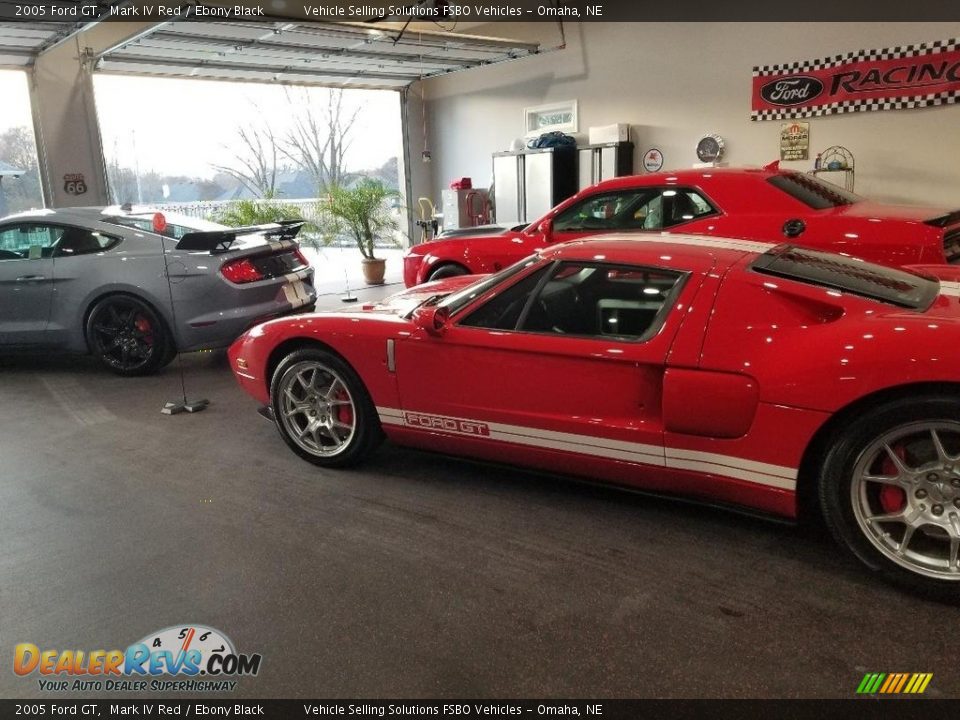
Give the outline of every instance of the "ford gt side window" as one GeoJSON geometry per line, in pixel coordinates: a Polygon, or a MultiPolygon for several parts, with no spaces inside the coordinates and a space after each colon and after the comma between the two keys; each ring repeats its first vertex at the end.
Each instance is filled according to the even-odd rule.
{"type": "Polygon", "coordinates": [[[682,284],[683,274],[668,270],[586,263],[560,263],[525,311],[518,329],[530,332],[622,339],[634,341],[650,339],[659,330],[682,284]]]}
{"type": "Polygon", "coordinates": [[[512,330],[516,328],[522,312],[527,305],[531,296],[551,266],[547,265],[499,293],[476,310],[469,314],[460,324],[465,326],[504,330],[512,330]]]}

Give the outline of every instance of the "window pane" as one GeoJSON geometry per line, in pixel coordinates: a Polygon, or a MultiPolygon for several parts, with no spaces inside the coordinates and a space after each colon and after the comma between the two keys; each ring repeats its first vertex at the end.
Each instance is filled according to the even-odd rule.
{"type": "Polygon", "coordinates": [[[591,197],[561,212],[554,220],[554,231],[566,232],[590,230],[639,229],[645,227],[644,221],[649,212],[648,204],[659,200],[659,192],[655,190],[646,189],[633,191],[604,194],[591,197]]]}
{"type": "Polygon", "coordinates": [[[53,248],[65,230],[61,227],[36,225],[24,225],[4,228],[0,232],[0,260],[23,259],[38,259],[52,257],[53,248]]]}
{"type": "Polygon", "coordinates": [[[812,176],[798,173],[783,173],[769,178],[767,182],[813,209],[824,209],[852,204],[861,201],[860,197],[838,186],[820,180],[812,176]]]}
{"type": "Polygon", "coordinates": [[[545,266],[497,295],[467,317],[460,323],[466,326],[505,330],[511,330],[515,329],[530,296],[537,286],[541,279],[548,270],[550,266],[545,266]]]}
{"type": "Polygon", "coordinates": [[[918,310],[927,309],[939,292],[939,284],[935,281],[909,273],[838,255],[790,246],[771,249],[759,257],[752,266],[756,271],[844,291],[900,306],[918,310]]]}
{"type": "Polygon", "coordinates": [[[629,339],[645,339],[661,325],[662,313],[681,277],[679,273],[643,268],[588,264],[564,263],[559,266],[533,303],[522,328],[529,331],[586,336],[610,336],[629,339]]]}
{"type": "Polygon", "coordinates": [[[98,253],[110,248],[118,242],[117,238],[77,228],[68,228],[64,233],[57,248],[57,257],[68,257],[86,254],[98,253]]]}
{"type": "Polygon", "coordinates": [[[674,226],[714,213],[712,205],[696,191],[685,189],[661,189],[647,188],[632,191],[597,195],[583,201],[559,214],[554,220],[555,231],[616,230],[657,230],[674,226]]]}
{"type": "Polygon", "coordinates": [[[43,207],[43,202],[34,136],[30,102],[26,74],[20,71],[0,71],[0,217],[13,213],[43,207]]]}

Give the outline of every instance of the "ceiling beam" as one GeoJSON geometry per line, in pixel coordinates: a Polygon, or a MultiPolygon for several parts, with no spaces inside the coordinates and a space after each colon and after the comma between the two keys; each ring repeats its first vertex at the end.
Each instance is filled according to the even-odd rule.
{"type": "Polygon", "coordinates": [[[484,60],[446,55],[435,55],[411,53],[397,53],[346,48],[335,48],[280,40],[258,39],[236,39],[175,29],[158,31],[151,34],[148,39],[211,45],[233,48],[240,46],[247,48],[260,48],[284,51],[288,50],[324,56],[349,58],[353,57],[382,62],[401,62],[435,64],[444,66],[455,65],[466,67],[472,67],[483,64],[484,60]]]}
{"type": "Polygon", "coordinates": [[[131,65],[177,68],[189,71],[206,70],[257,73],[276,76],[288,74],[304,76],[340,78],[352,80],[362,80],[366,78],[377,80],[385,80],[410,83],[419,77],[415,74],[404,74],[361,71],[357,72],[327,71],[311,68],[302,68],[291,66],[273,66],[242,64],[210,60],[198,61],[115,56],[100,59],[100,68],[109,70],[109,64],[113,62],[131,65]]]}
{"type": "Polygon", "coordinates": [[[35,52],[30,49],[26,49],[22,47],[10,47],[0,46],[0,56],[7,56],[28,58],[32,60],[35,58],[35,52]]]}

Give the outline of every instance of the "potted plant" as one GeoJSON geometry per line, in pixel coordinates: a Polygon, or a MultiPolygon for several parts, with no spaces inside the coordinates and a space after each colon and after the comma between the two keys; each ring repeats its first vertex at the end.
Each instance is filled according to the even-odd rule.
{"type": "Polygon", "coordinates": [[[370,285],[384,283],[385,260],[375,257],[375,241],[384,238],[398,229],[398,223],[386,201],[399,196],[398,192],[387,187],[379,180],[365,178],[357,182],[353,187],[331,186],[328,191],[329,196],[325,208],[328,219],[324,219],[325,231],[330,234],[346,233],[352,237],[363,256],[362,267],[365,281],[370,285]]]}

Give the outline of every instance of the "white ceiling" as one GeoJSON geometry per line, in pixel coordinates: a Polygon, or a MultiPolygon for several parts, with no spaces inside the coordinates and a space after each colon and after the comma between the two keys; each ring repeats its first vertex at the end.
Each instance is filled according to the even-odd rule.
{"type": "MultiPolygon", "coordinates": [[[[400,89],[418,79],[521,58],[539,52],[539,45],[497,38],[431,30],[388,23],[346,23],[207,21],[157,23],[131,40],[100,55],[96,68],[107,72],[214,79],[277,82],[351,87],[400,89]]],[[[70,25],[46,23],[0,23],[0,66],[30,66],[36,54],[78,29],[70,25]]],[[[0,4],[10,4],[10,0],[0,0],[0,4]]]]}

